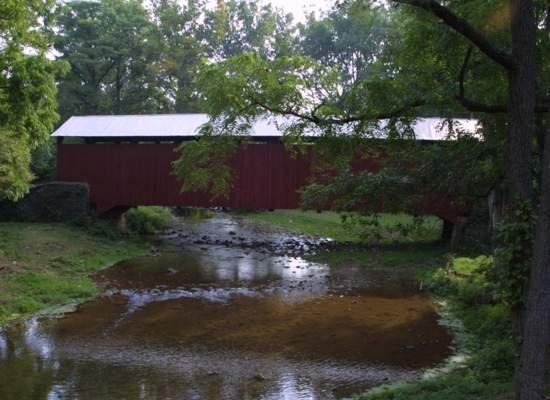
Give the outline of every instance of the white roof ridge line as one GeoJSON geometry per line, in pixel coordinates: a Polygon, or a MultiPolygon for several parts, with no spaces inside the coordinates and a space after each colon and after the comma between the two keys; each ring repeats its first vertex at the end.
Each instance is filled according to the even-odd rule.
{"type": "MultiPolygon", "coordinates": [[[[167,113],[165,114],[136,114],[102,115],[87,115],[73,116],[64,123],[51,135],[55,137],[111,138],[145,137],[195,137],[199,135],[199,128],[210,120],[208,113],[167,113]]],[[[444,140],[447,135],[447,129],[438,129],[446,118],[430,117],[418,118],[413,127],[417,140],[444,140]]],[[[293,117],[271,116],[264,118],[259,118],[253,123],[248,136],[255,137],[283,137],[284,131],[279,129],[280,123],[293,121],[293,117]]],[[[478,124],[478,120],[463,118],[451,118],[469,132],[474,133],[478,124]]],[[[303,136],[315,137],[321,134],[320,130],[310,129],[303,136]]]]}
{"type": "Polygon", "coordinates": [[[178,116],[197,115],[201,115],[208,116],[208,113],[200,113],[171,113],[149,114],[102,114],[80,115],[73,115],[67,119],[74,118],[101,118],[106,117],[104,118],[125,117],[163,117],[178,116]]]}

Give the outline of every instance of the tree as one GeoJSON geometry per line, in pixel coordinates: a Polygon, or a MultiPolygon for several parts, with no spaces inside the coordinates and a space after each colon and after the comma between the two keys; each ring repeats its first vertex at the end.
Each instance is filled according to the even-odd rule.
{"type": "Polygon", "coordinates": [[[60,54],[60,59],[67,61],[71,67],[71,73],[59,84],[60,111],[64,119],[73,114],[118,114],[160,111],[164,106],[164,98],[158,87],[153,67],[157,57],[156,50],[150,38],[153,27],[147,12],[139,0],[103,0],[99,2],[80,1],[67,3],[62,7],[57,21],[59,30],[56,37],[55,48],[60,54]]]}
{"type": "Polygon", "coordinates": [[[0,198],[4,199],[17,200],[26,193],[33,178],[29,165],[32,151],[46,141],[58,117],[56,110],[56,91],[55,78],[64,72],[64,64],[51,61],[47,56],[50,43],[46,28],[50,21],[54,1],[31,1],[24,2],[1,2],[0,7],[0,134],[0,198]]]}
{"type": "MultiPolygon", "coordinates": [[[[287,133],[298,136],[309,128],[322,128],[325,137],[373,137],[378,118],[390,118],[390,128],[400,136],[406,135],[411,122],[416,116],[437,111],[445,113],[468,112],[484,115],[495,125],[507,123],[507,134],[502,139],[503,179],[504,212],[507,223],[523,227],[525,236],[517,253],[513,250],[507,268],[521,268],[528,263],[529,281],[519,300],[518,327],[520,356],[516,371],[517,398],[521,400],[543,400],[545,360],[550,327],[550,233],[550,135],[546,113],[549,108],[549,8],[547,2],[527,0],[440,3],[434,0],[393,0],[399,7],[392,14],[403,28],[393,30],[405,36],[388,37],[384,45],[387,50],[366,66],[372,73],[357,81],[345,92],[346,81],[338,67],[325,65],[305,57],[282,57],[270,63],[253,54],[242,54],[223,63],[204,65],[199,80],[204,86],[203,97],[212,116],[213,126],[222,131],[242,120],[242,126],[263,115],[286,115],[295,118],[286,126],[287,133]],[[533,152],[538,152],[542,161],[538,175],[532,174],[537,165],[533,152]],[[531,231],[531,215],[536,215],[537,230],[531,231]]],[[[524,286],[521,278],[515,285],[524,286]]]]}
{"type": "MultiPolygon", "coordinates": [[[[433,0],[405,0],[399,1],[428,11],[452,29],[463,36],[482,53],[506,71],[508,86],[508,104],[506,108],[509,123],[506,153],[506,207],[512,221],[525,222],[517,219],[517,210],[526,207],[538,210],[537,225],[534,236],[533,256],[529,282],[525,297],[525,312],[520,317],[521,348],[519,362],[516,369],[516,397],[521,400],[542,400],[544,396],[544,382],[546,353],[550,331],[550,294],[547,289],[550,284],[550,250],[547,243],[550,238],[550,155],[548,133],[544,143],[541,183],[541,197],[536,199],[533,188],[532,161],[532,142],[536,132],[536,111],[546,109],[545,104],[537,104],[537,69],[537,59],[545,58],[545,54],[537,54],[537,28],[542,23],[547,23],[549,9],[548,4],[540,3],[541,8],[536,11],[535,2],[528,0],[513,0],[509,3],[510,9],[510,50],[503,50],[498,42],[492,41],[485,34],[449,8],[433,0]],[[543,15],[543,20],[536,21],[536,15],[543,15]]],[[[539,91],[546,97],[545,89],[539,86],[539,91]]]]}
{"type": "Polygon", "coordinates": [[[373,63],[385,54],[386,50],[390,18],[386,9],[382,8],[369,9],[358,3],[352,3],[342,8],[334,8],[321,18],[317,18],[314,14],[309,15],[305,24],[301,24],[299,42],[301,53],[314,59],[326,66],[339,69],[343,77],[343,81],[349,89],[358,81],[368,79],[370,74],[383,72],[372,70],[373,63]]]}
{"type": "MultiPolygon", "coordinates": [[[[241,53],[222,62],[212,62],[208,59],[202,66],[197,81],[205,107],[214,119],[255,118],[267,113],[297,116],[289,130],[298,133],[309,127],[319,127],[329,130],[348,124],[358,134],[365,131],[365,125],[378,118],[405,115],[404,111],[426,104],[424,90],[412,91],[398,90],[403,84],[390,65],[384,65],[383,53],[380,48],[389,47],[387,40],[378,46],[365,46],[359,39],[347,44],[339,42],[344,34],[332,32],[333,39],[340,43],[336,47],[346,48],[347,54],[355,54],[356,63],[350,62],[342,66],[341,60],[348,56],[337,56],[338,50],[325,49],[322,44],[313,45],[309,39],[302,39],[302,46],[315,57],[299,54],[284,55],[272,58],[262,56],[258,51],[241,53]],[[315,50],[316,46],[325,50],[315,50]],[[362,77],[358,79],[359,72],[362,77]]],[[[372,18],[376,22],[362,32],[376,31],[377,24],[385,24],[384,18],[372,18]]],[[[342,12],[357,13],[356,6],[351,6],[342,12]]],[[[365,9],[362,15],[377,11],[365,9]]]]}
{"type": "Polygon", "coordinates": [[[290,16],[284,14],[279,10],[275,10],[269,5],[259,6],[256,2],[240,1],[219,2],[215,10],[210,10],[203,0],[190,0],[183,2],[172,0],[158,0],[153,3],[153,11],[155,28],[151,37],[158,54],[152,65],[160,90],[167,100],[169,111],[182,112],[196,112],[201,110],[198,98],[198,89],[193,83],[203,59],[223,60],[246,51],[255,51],[264,58],[268,58],[291,52],[295,45],[293,34],[295,29],[291,24],[290,16]]]}
{"type": "Polygon", "coordinates": [[[203,38],[206,34],[203,21],[205,17],[205,5],[204,1],[189,0],[186,4],[173,0],[163,0],[152,3],[157,26],[155,32],[155,39],[160,51],[157,67],[155,72],[159,78],[162,90],[171,105],[170,109],[176,112],[189,112],[198,111],[198,106],[194,98],[193,80],[198,70],[201,58],[206,56],[206,48],[208,44],[203,42],[203,38]]]}
{"type": "Polygon", "coordinates": [[[207,13],[205,23],[208,35],[204,38],[208,44],[208,57],[220,61],[247,52],[253,52],[265,59],[270,59],[274,57],[293,54],[295,47],[295,41],[294,36],[295,28],[292,24],[292,15],[283,13],[281,9],[275,9],[268,3],[261,6],[258,2],[245,0],[232,0],[226,1],[220,0],[215,10],[207,13]]]}

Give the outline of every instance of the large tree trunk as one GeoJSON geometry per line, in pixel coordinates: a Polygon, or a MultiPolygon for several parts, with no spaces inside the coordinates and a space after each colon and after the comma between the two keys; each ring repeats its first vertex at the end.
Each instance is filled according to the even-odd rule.
{"type": "MultiPolygon", "coordinates": [[[[509,123],[507,177],[510,186],[506,201],[508,210],[514,222],[513,217],[516,209],[524,204],[534,205],[531,165],[532,143],[535,131],[536,71],[536,30],[533,0],[511,0],[512,54],[516,65],[509,69],[509,123]]],[[[545,222],[542,218],[537,227],[534,249],[533,269],[530,282],[527,288],[527,299],[526,308],[515,309],[515,333],[521,340],[518,347],[520,354],[515,373],[516,395],[517,400],[543,400],[545,363],[544,356],[547,340],[547,333],[540,330],[539,324],[545,319],[544,308],[541,302],[540,279],[544,276],[541,272],[549,260],[545,254],[549,231],[547,227],[550,222],[550,171],[545,171],[548,182],[546,189],[548,198],[545,204],[543,199],[540,212],[549,219],[545,222]]],[[[550,325],[548,320],[545,324],[546,331],[550,325]]],[[[546,162],[550,163],[550,157],[546,157],[546,162]]]]}
{"type": "Polygon", "coordinates": [[[532,184],[531,161],[532,143],[535,127],[536,73],[536,28],[532,0],[512,0],[512,53],[516,63],[516,67],[509,70],[509,122],[507,176],[510,185],[509,204],[513,205],[517,200],[532,202],[532,184]]]}
{"type": "Polygon", "coordinates": [[[544,387],[545,365],[548,346],[548,339],[550,335],[550,131],[546,131],[543,162],[541,197],[535,238],[533,264],[530,277],[528,297],[526,307],[523,340],[519,366],[517,373],[517,398],[521,400],[544,400],[544,387]]]}
{"type": "Polygon", "coordinates": [[[535,129],[536,77],[536,25],[533,0],[510,0],[511,16],[512,58],[492,45],[483,34],[436,0],[393,0],[430,11],[450,27],[466,38],[481,51],[508,71],[509,95],[508,115],[509,123],[506,158],[506,189],[504,195],[504,211],[513,223],[517,210],[525,205],[534,207],[540,204],[539,217],[534,247],[533,267],[527,291],[526,313],[518,312],[515,319],[519,322],[517,333],[522,338],[520,359],[516,366],[516,392],[518,400],[543,400],[544,380],[544,357],[550,326],[550,273],[550,151],[550,140],[545,138],[546,147],[544,189],[540,202],[535,202],[531,169],[532,145],[535,129]]]}

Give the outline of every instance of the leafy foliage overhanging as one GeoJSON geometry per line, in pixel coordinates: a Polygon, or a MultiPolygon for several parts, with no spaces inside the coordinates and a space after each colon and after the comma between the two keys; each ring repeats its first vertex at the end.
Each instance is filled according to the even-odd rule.
{"type": "MultiPolygon", "coordinates": [[[[304,192],[304,205],[315,207],[315,199],[342,196],[348,200],[334,204],[359,204],[361,196],[350,202],[350,187],[354,187],[354,193],[364,193],[368,184],[371,195],[390,193],[389,187],[401,186],[401,194],[410,195],[410,181],[421,182],[425,191],[440,191],[457,196],[476,197],[487,194],[496,184],[502,173],[502,147],[506,122],[506,73],[479,51],[474,51],[463,37],[434,22],[427,13],[408,7],[388,8],[357,1],[344,4],[318,19],[313,16],[300,28],[298,49],[293,55],[267,56],[256,53],[243,53],[223,61],[204,60],[195,80],[203,109],[210,114],[219,134],[228,134],[228,126],[241,122],[245,126],[260,118],[268,118],[284,115],[288,119],[282,125],[289,143],[304,142],[303,134],[312,130],[323,132],[315,151],[327,154],[330,166],[346,173],[337,181],[318,182],[304,192]],[[459,117],[472,115],[480,119],[483,129],[483,142],[470,138],[449,120],[444,128],[455,141],[453,145],[423,147],[412,141],[396,145],[399,151],[386,151],[396,163],[386,163],[386,174],[375,177],[365,173],[358,177],[348,166],[353,157],[381,154],[380,150],[366,145],[360,139],[383,137],[396,140],[414,138],[411,127],[417,117],[428,116],[459,117]],[[411,163],[419,166],[424,176],[409,177],[411,163]],[[492,110],[490,114],[470,111],[473,106],[492,110]],[[348,185],[340,185],[345,175],[348,185]],[[380,124],[380,119],[387,119],[389,123],[380,124]],[[335,145],[336,141],[348,143],[335,145]]],[[[457,4],[457,11],[482,28],[493,41],[504,44],[509,40],[505,4],[499,1],[474,7],[457,4]]],[[[546,66],[548,41],[541,32],[540,58],[546,66]]],[[[541,2],[540,21],[546,18],[541,2]]],[[[204,175],[204,183],[212,177],[204,175]]],[[[386,196],[395,201],[396,196],[386,196]]]]}

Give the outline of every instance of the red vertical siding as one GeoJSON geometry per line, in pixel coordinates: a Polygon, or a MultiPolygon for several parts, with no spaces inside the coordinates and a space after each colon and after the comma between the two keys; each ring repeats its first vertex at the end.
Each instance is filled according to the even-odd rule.
{"type": "MultiPolygon", "coordinates": [[[[57,155],[57,176],[60,181],[80,181],[89,183],[91,200],[99,213],[116,206],[154,205],[169,206],[194,206],[198,207],[219,206],[234,208],[292,209],[299,207],[299,190],[307,184],[313,172],[313,158],[311,152],[298,153],[293,156],[278,142],[268,144],[248,144],[240,148],[232,163],[235,169],[236,178],[233,189],[227,199],[212,200],[208,194],[200,193],[180,193],[181,183],[173,176],[171,163],[178,157],[175,144],[59,144],[57,155]]],[[[454,222],[459,210],[450,200],[443,196],[435,196],[418,205],[418,212],[437,215],[454,222]]],[[[375,172],[380,169],[379,162],[374,159],[361,160],[355,167],[375,172]]]]}
{"type": "Polygon", "coordinates": [[[175,206],[179,205],[192,206],[224,206],[234,208],[297,208],[299,204],[298,189],[305,185],[310,174],[310,155],[293,158],[287,153],[282,144],[249,144],[239,150],[232,164],[236,167],[236,178],[233,189],[228,199],[212,200],[209,195],[202,193],[180,193],[181,183],[172,174],[171,163],[179,156],[175,151],[177,146],[172,144],[59,144],[58,148],[57,171],[59,181],[87,181],[90,187],[92,201],[100,212],[108,209],[115,205],[154,205],[175,206]]]}

